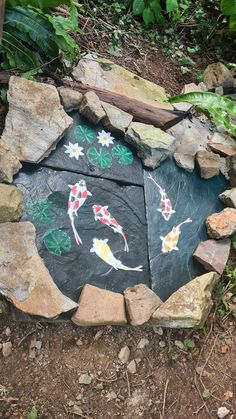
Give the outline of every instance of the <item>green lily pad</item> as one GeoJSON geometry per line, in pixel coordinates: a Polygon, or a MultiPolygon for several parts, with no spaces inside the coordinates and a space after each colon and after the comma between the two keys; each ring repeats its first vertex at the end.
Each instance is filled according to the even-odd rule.
{"type": "Polygon", "coordinates": [[[117,158],[119,163],[124,165],[128,165],[132,164],[133,160],[133,154],[131,150],[128,147],[120,145],[118,145],[112,148],[112,156],[115,158],[117,158]]]}
{"type": "Polygon", "coordinates": [[[74,130],[74,135],[76,140],[80,142],[85,142],[85,141],[91,144],[92,143],[96,140],[96,132],[90,127],[86,125],[78,125],[74,130]]]}
{"type": "Polygon", "coordinates": [[[103,169],[107,169],[111,167],[112,165],[112,158],[110,153],[106,150],[102,148],[100,148],[98,149],[94,147],[90,147],[87,152],[87,157],[90,163],[99,168],[103,170],[103,169]]]}
{"type": "Polygon", "coordinates": [[[35,225],[47,225],[53,222],[56,218],[56,214],[54,213],[52,203],[46,199],[47,200],[39,200],[34,202],[26,208],[26,211],[32,221],[35,225]]]}
{"type": "Polygon", "coordinates": [[[43,240],[44,244],[49,252],[57,256],[61,256],[62,252],[62,251],[67,252],[69,252],[71,248],[71,240],[67,233],[63,232],[62,230],[56,229],[48,232],[44,235],[43,240]]]}

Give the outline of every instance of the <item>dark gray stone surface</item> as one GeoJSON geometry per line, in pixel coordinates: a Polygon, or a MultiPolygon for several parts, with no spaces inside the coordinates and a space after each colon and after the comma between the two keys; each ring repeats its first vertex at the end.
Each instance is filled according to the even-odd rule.
{"type": "Polygon", "coordinates": [[[218,197],[219,193],[225,190],[227,186],[227,182],[223,176],[218,176],[212,179],[206,180],[200,178],[196,170],[192,173],[188,173],[180,168],[171,160],[166,160],[161,166],[154,171],[144,171],[144,179],[146,206],[148,225],[148,236],[149,252],[152,288],[162,300],[166,300],[172,293],[195,277],[205,272],[203,267],[195,260],[193,259],[192,254],[200,242],[209,239],[206,232],[205,221],[206,217],[215,212],[221,211],[223,207],[218,197]],[[161,195],[158,188],[151,179],[147,179],[150,175],[166,192],[167,197],[171,200],[174,212],[170,216],[167,212],[163,214],[156,209],[161,208],[161,195]],[[176,243],[178,238],[178,231],[174,231],[176,240],[172,240],[172,246],[177,246],[179,250],[174,250],[165,253],[161,250],[170,250],[169,245],[166,240],[162,241],[160,237],[165,238],[172,229],[188,219],[189,217],[193,222],[182,225],[178,243],[176,243]]]}
{"type": "Polygon", "coordinates": [[[150,277],[147,252],[147,234],[143,187],[126,185],[121,186],[115,182],[104,179],[96,178],[63,171],[55,171],[44,167],[34,168],[25,166],[16,178],[14,183],[24,192],[25,207],[26,211],[22,220],[30,220],[36,226],[36,242],[38,250],[55,282],[65,295],[77,301],[84,284],[89,283],[99,287],[114,291],[121,292],[127,288],[139,283],[145,283],[150,286],[149,279],[150,277]],[[75,185],[79,180],[84,180],[87,186],[87,190],[92,193],[78,210],[78,216],[75,220],[75,227],[84,245],[77,245],[74,236],[67,212],[67,205],[70,192],[68,185],[75,185]],[[115,270],[98,257],[96,253],[90,253],[93,243],[93,238],[108,239],[108,244],[114,255],[118,259],[125,265],[133,268],[143,264],[143,271],[115,270]],[[124,229],[129,247],[129,252],[124,252],[124,241],[121,235],[115,232],[109,227],[95,220],[93,209],[94,204],[109,205],[108,210],[124,229]]]}
{"type": "Polygon", "coordinates": [[[129,145],[122,140],[122,138],[114,134],[111,134],[114,139],[112,144],[108,146],[98,143],[97,135],[104,129],[101,124],[96,126],[89,124],[84,118],[80,116],[78,112],[73,112],[69,114],[74,120],[73,126],[68,130],[66,134],[58,144],[56,150],[53,151],[48,158],[44,159],[40,165],[63,170],[66,170],[102,178],[111,179],[126,183],[138,185],[143,185],[143,172],[141,160],[136,156],[136,151],[129,145]],[[78,160],[74,157],[69,157],[66,147],[69,143],[77,145],[82,148],[83,155],[79,156],[78,160]]]}

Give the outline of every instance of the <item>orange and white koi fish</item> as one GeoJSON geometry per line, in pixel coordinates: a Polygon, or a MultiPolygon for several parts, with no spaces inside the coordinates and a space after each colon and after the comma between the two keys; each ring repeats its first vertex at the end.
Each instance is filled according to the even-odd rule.
{"type": "Polygon", "coordinates": [[[166,190],[161,188],[161,187],[154,179],[150,174],[148,177],[148,179],[149,179],[153,181],[153,182],[157,187],[161,196],[161,207],[163,208],[158,208],[157,211],[161,213],[164,219],[167,221],[172,217],[170,216],[176,212],[176,211],[172,209],[172,204],[165,191],[166,190]]]}
{"type": "Polygon", "coordinates": [[[124,232],[123,228],[110,213],[108,210],[108,206],[94,205],[93,204],[93,209],[94,215],[96,222],[97,220],[99,221],[103,224],[108,226],[112,228],[115,233],[119,233],[122,237],[124,241],[125,245],[125,246],[124,250],[128,252],[129,250],[125,233],[124,232]]]}
{"type": "Polygon", "coordinates": [[[82,240],[79,236],[74,224],[75,218],[79,209],[84,203],[86,200],[88,196],[92,196],[92,195],[87,189],[86,184],[84,180],[81,180],[74,185],[68,185],[70,189],[70,193],[68,203],[68,211],[67,211],[71,224],[74,235],[76,242],[78,245],[82,244],[82,240]]]}
{"type": "Polygon", "coordinates": [[[91,253],[96,253],[96,255],[106,263],[111,266],[116,270],[135,271],[141,272],[142,270],[142,266],[138,266],[134,268],[131,268],[124,265],[120,260],[116,259],[111,250],[108,244],[108,239],[101,240],[94,237],[93,242],[93,246],[90,250],[91,253]]]}
{"type": "Polygon", "coordinates": [[[181,227],[182,225],[187,223],[191,223],[192,221],[189,217],[188,219],[179,224],[178,226],[174,227],[173,228],[165,237],[160,237],[160,238],[162,241],[162,252],[164,253],[168,253],[174,250],[178,251],[179,250],[177,246],[181,232],[181,227]]]}

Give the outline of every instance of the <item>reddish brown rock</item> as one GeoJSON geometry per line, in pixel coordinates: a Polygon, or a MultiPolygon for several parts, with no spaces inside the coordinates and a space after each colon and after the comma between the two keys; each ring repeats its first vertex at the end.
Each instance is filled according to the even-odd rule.
{"type": "Polygon", "coordinates": [[[228,135],[220,134],[222,133],[215,132],[208,144],[209,147],[214,151],[224,156],[231,156],[235,154],[236,154],[236,142],[233,138],[228,135]]]}
{"type": "Polygon", "coordinates": [[[227,206],[229,207],[236,208],[236,186],[235,188],[228,190],[224,191],[223,193],[219,195],[220,200],[227,206]]]}
{"type": "Polygon", "coordinates": [[[236,209],[232,208],[225,208],[224,210],[219,213],[215,213],[209,216],[206,221],[207,231],[208,235],[212,238],[216,239],[227,238],[236,233],[236,209]]]}
{"type": "Polygon", "coordinates": [[[148,321],[155,310],[162,304],[162,300],[149,288],[144,284],[139,284],[131,288],[127,288],[124,292],[125,301],[126,305],[127,312],[131,325],[136,326],[141,325],[148,321]]]}
{"type": "Polygon", "coordinates": [[[205,179],[208,179],[213,177],[219,175],[220,171],[221,162],[220,160],[220,156],[211,152],[205,151],[198,151],[196,155],[196,160],[198,168],[199,168],[200,176],[205,179]]]}
{"type": "Polygon", "coordinates": [[[124,298],[122,294],[116,293],[106,290],[98,288],[88,284],[86,284],[83,289],[79,301],[79,307],[72,317],[73,322],[80,326],[88,326],[111,325],[119,325],[126,324],[127,322],[125,311],[125,307],[124,298]]]}
{"type": "Polygon", "coordinates": [[[98,97],[95,92],[91,91],[89,91],[84,95],[80,104],[80,108],[79,109],[80,113],[88,119],[91,123],[96,125],[97,124],[106,116],[106,114],[98,97]]]}
{"type": "Polygon", "coordinates": [[[231,243],[230,239],[226,239],[218,241],[214,240],[208,240],[199,244],[193,255],[194,258],[205,267],[206,270],[211,271],[215,271],[221,275],[223,272],[229,256],[230,251],[231,243]]]}

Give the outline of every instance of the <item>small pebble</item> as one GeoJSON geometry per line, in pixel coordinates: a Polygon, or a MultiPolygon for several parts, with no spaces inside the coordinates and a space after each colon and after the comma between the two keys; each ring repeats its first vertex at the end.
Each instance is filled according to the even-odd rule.
{"type": "Polygon", "coordinates": [[[184,348],[184,344],[179,340],[175,340],[175,342],[174,342],[176,347],[182,350],[186,349],[184,348]]]}
{"type": "Polygon", "coordinates": [[[79,338],[76,342],[77,347],[78,346],[82,346],[83,344],[82,340],[80,339],[79,338]]]}
{"type": "Polygon", "coordinates": [[[131,360],[127,366],[127,371],[131,374],[135,374],[137,370],[136,365],[136,364],[135,360],[132,360],[132,362],[131,360]]]}
{"type": "Polygon", "coordinates": [[[217,415],[219,419],[222,419],[226,417],[230,412],[226,407],[220,407],[219,409],[218,407],[217,415]]]}
{"type": "Polygon", "coordinates": [[[126,346],[122,348],[119,353],[118,357],[121,363],[124,364],[128,362],[130,354],[130,350],[128,346],[126,346]]]}
{"type": "Polygon", "coordinates": [[[149,345],[149,340],[146,338],[142,338],[139,342],[137,346],[137,349],[143,349],[147,346],[149,345]]]}
{"type": "Polygon", "coordinates": [[[11,355],[13,347],[11,342],[6,342],[2,344],[2,351],[3,357],[7,357],[11,355]]]}
{"type": "Polygon", "coordinates": [[[103,331],[101,330],[100,330],[95,334],[94,339],[94,341],[98,341],[101,337],[103,335],[103,331]]]}
{"type": "Polygon", "coordinates": [[[159,344],[160,347],[163,348],[167,345],[166,344],[164,341],[160,341],[159,344]]]}
{"type": "Polygon", "coordinates": [[[5,330],[5,333],[8,338],[11,334],[11,330],[8,326],[5,330]]]}
{"type": "Polygon", "coordinates": [[[79,378],[79,384],[82,384],[87,385],[91,384],[92,380],[91,376],[89,374],[85,373],[86,374],[81,374],[81,376],[79,378]]]}

